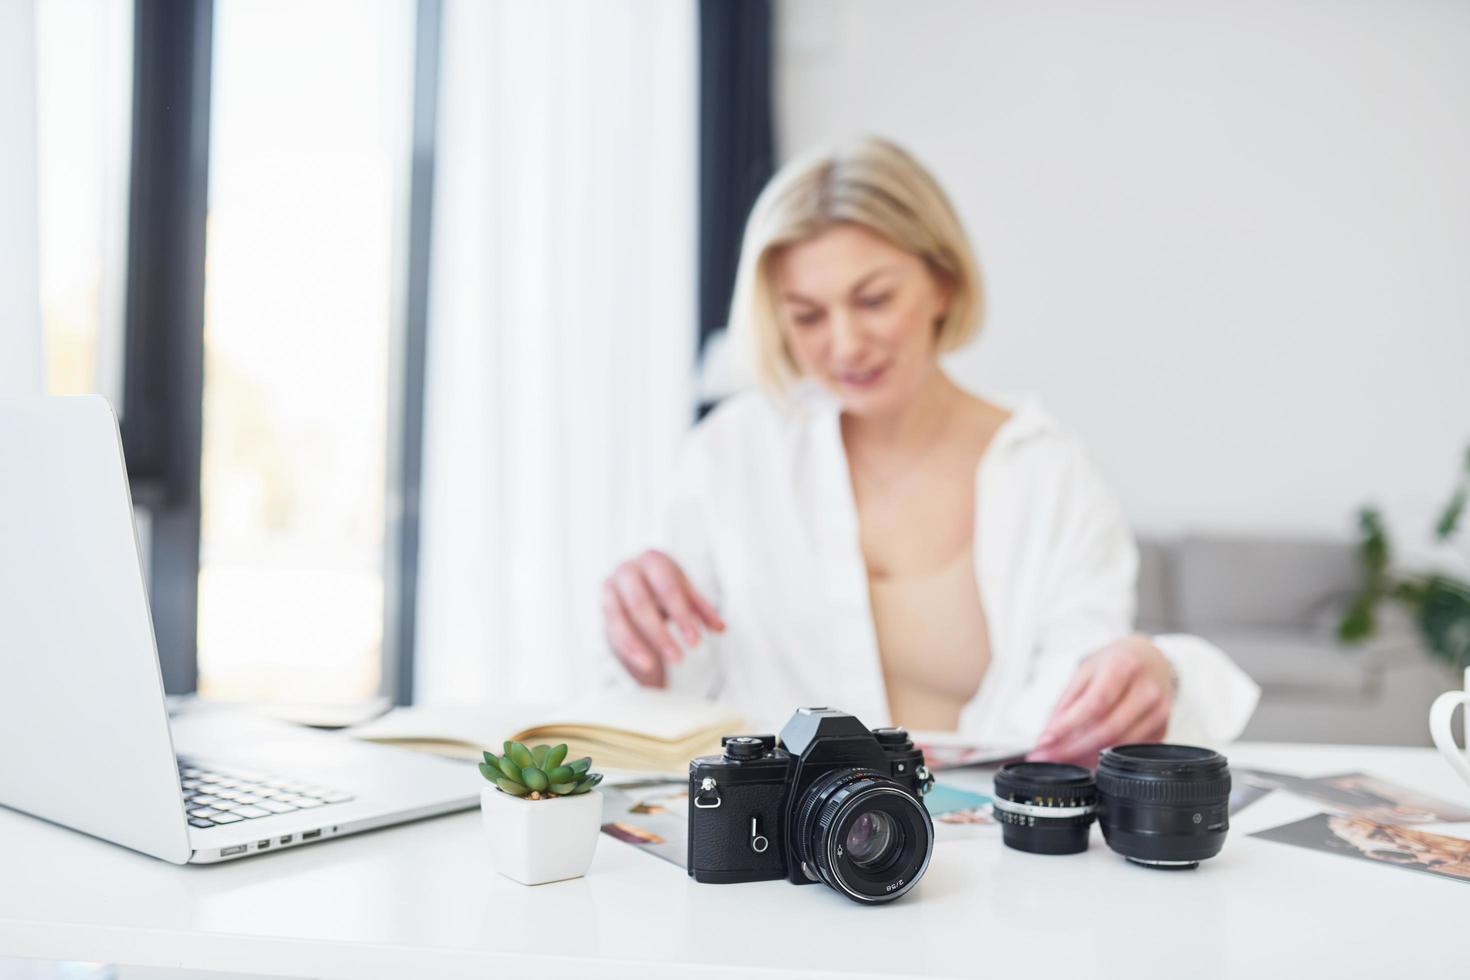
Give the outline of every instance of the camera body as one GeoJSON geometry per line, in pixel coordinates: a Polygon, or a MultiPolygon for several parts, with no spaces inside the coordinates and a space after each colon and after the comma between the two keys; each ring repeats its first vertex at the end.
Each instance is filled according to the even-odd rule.
{"type": "Polygon", "coordinates": [[[782,730],[779,741],[772,735],[725,736],[723,754],[698,757],[690,762],[688,872],[696,881],[722,883],[780,879],[801,885],[823,881],[860,902],[885,901],[907,892],[922,874],[932,850],[933,829],[922,799],[932,782],[921,753],[901,728],[868,729],[852,715],[826,707],[800,708],[782,730]]]}

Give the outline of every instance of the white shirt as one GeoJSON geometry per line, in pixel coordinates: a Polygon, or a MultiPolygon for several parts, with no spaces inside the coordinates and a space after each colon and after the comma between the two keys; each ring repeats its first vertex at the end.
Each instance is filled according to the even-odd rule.
{"type": "MultiPolygon", "coordinates": [[[[753,390],[729,399],[689,433],[666,514],[663,547],[721,612],[727,632],[708,635],[667,672],[669,688],[718,699],[739,711],[755,731],[777,731],[799,705],[826,705],[850,712],[872,727],[890,723],[855,505],[835,398],[804,382],[784,401],[753,390]]],[[[991,663],[977,692],[960,713],[959,730],[988,746],[1030,746],[1040,733],[1057,699],[1084,657],[1133,630],[1137,548],[1120,507],[1076,437],[1031,400],[1023,400],[994,435],[977,469],[974,562],[990,638],[991,663]]],[[[1196,636],[1174,635],[1153,638],[1175,669],[1179,683],[1167,740],[1220,747],[1240,734],[1258,702],[1259,688],[1220,649],[1196,636]]]]}

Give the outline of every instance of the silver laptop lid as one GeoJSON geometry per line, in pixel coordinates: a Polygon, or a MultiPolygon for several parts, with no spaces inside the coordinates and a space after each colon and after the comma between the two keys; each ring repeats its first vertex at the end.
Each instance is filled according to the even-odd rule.
{"type": "Polygon", "coordinates": [[[190,849],[116,416],[102,396],[0,398],[0,746],[0,803],[175,863],[188,862],[190,849]]]}

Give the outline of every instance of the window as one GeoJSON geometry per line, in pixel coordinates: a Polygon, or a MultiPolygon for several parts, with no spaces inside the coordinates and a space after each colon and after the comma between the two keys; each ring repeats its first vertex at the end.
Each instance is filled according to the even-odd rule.
{"type": "Polygon", "coordinates": [[[114,0],[49,0],[36,4],[37,97],[40,264],[40,297],[47,357],[47,390],[53,394],[101,392],[119,404],[122,378],[123,300],[129,179],[132,73],[133,4],[114,0]]]}
{"type": "Polygon", "coordinates": [[[409,182],[415,10],[410,0],[215,0],[206,277],[198,649],[199,691],[207,696],[318,702],[345,701],[376,695],[382,681],[388,420],[394,327],[401,303],[409,182]]]}

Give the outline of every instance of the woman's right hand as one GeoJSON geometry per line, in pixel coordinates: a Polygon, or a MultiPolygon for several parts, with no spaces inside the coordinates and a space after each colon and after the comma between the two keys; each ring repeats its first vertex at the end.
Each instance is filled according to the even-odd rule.
{"type": "Polygon", "coordinates": [[[663,687],[665,680],[665,661],[679,661],[683,656],[669,629],[677,628],[689,646],[698,642],[702,628],[722,633],[726,626],[713,604],[695,589],[679,566],[667,555],[653,549],[621,563],[603,583],[602,604],[607,638],[620,662],[642,686],[663,687]]]}

